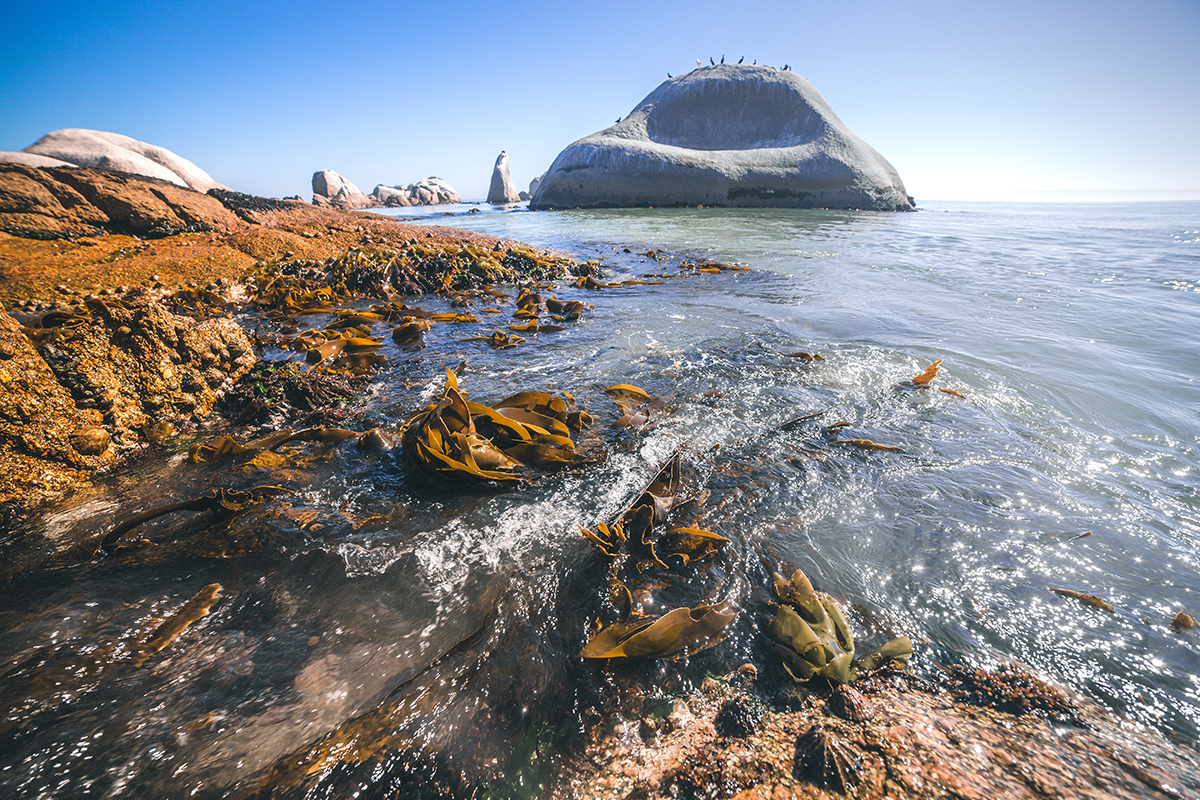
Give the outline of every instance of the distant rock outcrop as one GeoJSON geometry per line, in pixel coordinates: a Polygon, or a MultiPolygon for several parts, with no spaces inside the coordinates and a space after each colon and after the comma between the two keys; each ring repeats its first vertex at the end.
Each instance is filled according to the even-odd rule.
{"type": "Polygon", "coordinates": [[[431,177],[405,186],[395,186],[377,185],[371,195],[371,199],[380,205],[391,207],[398,207],[455,203],[461,202],[461,197],[447,182],[437,177],[431,177]]]}
{"type": "Polygon", "coordinates": [[[343,209],[356,209],[369,207],[373,205],[371,199],[352,183],[346,180],[336,172],[328,169],[315,172],[312,177],[313,205],[330,205],[343,209]]]}
{"type": "Polygon", "coordinates": [[[505,204],[520,202],[520,195],[513,182],[509,173],[507,155],[503,150],[496,161],[491,180],[487,202],[493,204],[505,204]]]}
{"type": "Polygon", "coordinates": [[[68,166],[88,167],[156,178],[201,192],[216,188],[224,188],[193,163],[164,148],[142,142],[120,134],[83,129],[61,129],[49,133],[19,153],[0,153],[0,161],[39,167],[68,166]]]}
{"type": "Polygon", "coordinates": [[[669,206],[825,207],[912,211],[914,205],[894,167],[877,152],[849,131],[812,84],[792,71],[754,65],[719,65],[699,68],[664,82],[619,123],[570,145],[556,159],[531,198],[530,208],[669,206]]]}

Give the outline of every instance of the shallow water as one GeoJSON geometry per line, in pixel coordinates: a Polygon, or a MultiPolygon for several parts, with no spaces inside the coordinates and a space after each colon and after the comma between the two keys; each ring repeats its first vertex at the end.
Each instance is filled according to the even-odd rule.
{"type": "Polygon", "coordinates": [[[918,643],[913,667],[1017,659],[1150,727],[1194,742],[1200,722],[1200,634],[1169,629],[1177,611],[1200,615],[1200,395],[1194,382],[1200,351],[1200,204],[939,204],[915,214],[777,210],[512,211],[425,217],[599,259],[620,279],[668,270],[640,254],[652,249],[753,268],[596,292],[563,288],[555,294],[595,305],[580,323],[506,351],[462,340],[500,325],[435,326],[421,351],[384,350],[393,359],[358,401],[376,424],[391,429],[440,390],[445,366],[468,362],[459,381],[475,400],[492,401],[522,389],[566,390],[598,418],[590,437],[610,453],[606,463],[509,490],[446,494],[413,484],[393,455],[359,451],[352,443],[298,446],[281,464],[214,467],[155,457],[4,540],[11,600],[0,613],[3,717],[0,787],[12,796],[245,794],[264,784],[314,796],[400,784],[418,767],[485,784],[502,796],[533,795],[573,733],[636,689],[665,693],[756,656],[767,572],[789,561],[854,611],[852,622],[868,645],[905,633],[918,643]],[[649,610],[731,599],[742,611],[725,642],[684,662],[653,662],[606,671],[576,658],[593,618],[610,613],[604,560],[577,531],[618,514],[678,445],[684,445],[689,487],[711,493],[698,521],[734,540],[716,562],[672,578],[646,578],[649,610]],[[138,532],[161,544],[148,554],[21,572],[40,556],[146,508],[220,486],[281,482],[298,494],[225,523],[188,513],[165,517],[138,532]],[[163,616],[214,581],[225,595],[172,645],[136,666],[138,647],[163,616]],[[617,411],[602,389],[629,382],[668,402],[652,428],[640,433],[607,429],[617,411]],[[334,730],[343,767],[315,760],[313,745],[334,730]],[[1116,606],[1111,613],[1056,594],[1054,588],[1095,594],[1116,606]],[[902,452],[863,451],[834,441],[859,437],[902,448],[902,452]],[[930,389],[906,383],[938,358],[943,370],[930,389]],[[782,432],[780,423],[819,410],[823,415],[782,432]],[[789,357],[799,351],[821,354],[823,362],[789,357]]]}

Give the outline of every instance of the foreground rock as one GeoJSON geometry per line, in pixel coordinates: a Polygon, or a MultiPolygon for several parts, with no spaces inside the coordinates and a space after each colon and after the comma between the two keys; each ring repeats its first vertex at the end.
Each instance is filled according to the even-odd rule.
{"type": "MultiPolygon", "coordinates": [[[[91,472],[109,466],[146,437],[154,424],[184,418],[198,419],[208,415],[219,394],[256,362],[248,336],[230,319],[197,320],[173,314],[142,290],[108,302],[92,302],[89,311],[52,330],[24,329],[12,315],[0,314],[0,393],[0,519],[18,516],[24,506],[57,496],[69,488],[86,483],[91,472]]],[[[33,316],[21,315],[29,325],[37,324],[33,316]]]]}
{"type": "Polygon", "coordinates": [[[402,207],[422,205],[431,205],[461,202],[461,197],[446,181],[437,177],[432,177],[404,186],[386,186],[381,184],[376,186],[370,197],[377,204],[388,207],[402,207]]]}
{"type": "Polygon", "coordinates": [[[516,188],[509,173],[507,156],[504,150],[498,157],[494,167],[487,198],[487,202],[493,204],[507,204],[520,202],[520,193],[516,188]]]}
{"type": "Polygon", "coordinates": [[[1134,729],[1094,708],[1084,710],[1079,724],[1054,722],[1031,714],[1018,715],[967,703],[950,692],[918,687],[910,677],[896,676],[863,692],[842,689],[827,695],[794,694],[795,710],[768,710],[750,695],[709,678],[702,692],[676,703],[669,716],[625,722],[627,729],[596,738],[583,756],[576,760],[549,796],[559,798],[731,797],[746,800],[785,798],[858,798],[991,800],[995,798],[1179,798],[1200,796],[1200,755],[1193,749],[1169,744],[1156,734],[1134,729]]]}
{"type": "Polygon", "coordinates": [[[13,163],[0,163],[0,229],[6,233],[35,238],[69,238],[117,233],[144,236],[164,236],[186,232],[231,231],[241,226],[239,219],[217,199],[163,180],[142,178],[105,171],[74,168],[39,168],[13,163]]]}
{"type": "Polygon", "coordinates": [[[317,207],[306,203],[254,197],[224,190],[202,195],[162,181],[81,168],[36,168],[8,162],[0,165],[0,294],[0,358],[0,526],[90,480],[91,476],[140,451],[167,422],[186,429],[210,413],[219,393],[251,368],[255,359],[245,333],[222,313],[225,301],[246,301],[245,275],[271,268],[327,287],[348,281],[379,297],[433,291],[452,285],[516,280],[535,265],[513,241],[454,229],[405,225],[385,216],[317,207]]]}
{"type": "Polygon", "coordinates": [[[113,171],[154,178],[202,192],[215,188],[223,188],[204,171],[191,162],[164,148],[142,142],[120,134],[84,129],[61,129],[49,133],[19,153],[0,153],[0,162],[13,162],[33,166],[80,166],[113,171]]]}
{"type": "Polygon", "coordinates": [[[314,173],[312,177],[313,203],[317,205],[329,205],[342,209],[359,209],[373,206],[372,200],[354,184],[345,179],[339,174],[332,170],[321,170],[314,173]]]}
{"type": "Polygon", "coordinates": [[[555,160],[530,201],[531,208],[669,206],[814,207],[912,211],[914,204],[895,169],[885,158],[849,131],[809,81],[790,71],[765,66],[721,65],[701,68],[666,81],[640,103],[623,121],[570,145],[555,160]]]}

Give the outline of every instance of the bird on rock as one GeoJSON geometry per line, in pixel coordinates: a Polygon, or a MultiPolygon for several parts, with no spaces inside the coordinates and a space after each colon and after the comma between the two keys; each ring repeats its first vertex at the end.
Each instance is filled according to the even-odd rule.
{"type": "Polygon", "coordinates": [[[725,57],[723,53],[720,63],[723,65],[725,62],[725,57]]]}
{"type": "Polygon", "coordinates": [[[711,56],[710,59],[710,65],[716,66],[715,62],[711,56]]]}
{"type": "Polygon", "coordinates": [[[737,63],[741,65],[744,61],[744,57],[745,56],[741,57],[737,63]]]}

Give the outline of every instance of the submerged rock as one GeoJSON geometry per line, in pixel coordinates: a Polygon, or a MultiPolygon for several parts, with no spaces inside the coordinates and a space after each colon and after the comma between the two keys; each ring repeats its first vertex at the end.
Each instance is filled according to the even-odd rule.
{"type": "Polygon", "coordinates": [[[156,178],[201,192],[214,188],[223,188],[204,171],[191,162],[164,148],[136,140],[120,134],[84,129],[60,129],[47,134],[20,153],[1,153],[0,160],[38,167],[55,166],[75,166],[95,168],[156,178]]]}
{"type": "Polygon", "coordinates": [[[496,161],[491,180],[487,202],[493,204],[508,204],[520,201],[520,194],[516,188],[509,173],[506,151],[502,151],[496,161]]]}
{"type": "Polygon", "coordinates": [[[912,210],[914,205],[893,165],[849,130],[810,82],[791,71],[753,65],[720,65],[700,68],[664,82],[619,123],[572,144],[557,157],[533,194],[531,208],[713,205],[717,206],[850,208],[882,210],[912,210]]]}

